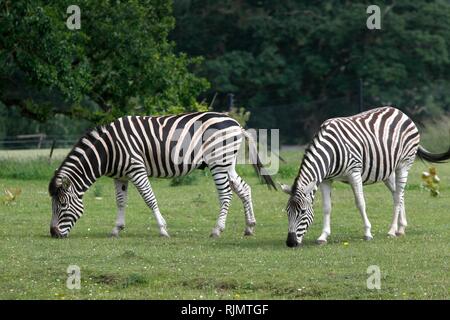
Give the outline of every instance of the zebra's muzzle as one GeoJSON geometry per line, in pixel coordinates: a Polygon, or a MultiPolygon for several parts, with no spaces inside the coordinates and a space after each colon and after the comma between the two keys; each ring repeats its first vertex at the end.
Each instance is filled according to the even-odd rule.
{"type": "Polygon", "coordinates": [[[52,227],[51,225],[50,230],[51,237],[56,238],[62,238],[64,237],[60,232],[58,228],[59,227],[53,226],[52,227]]]}
{"type": "Polygon", "coordinates": [[[288,247],[297,247],[299,244],[297,240],[297,237],[295,232],[289,232],[288,235],[287,239],[286,244],[288,247]]]}

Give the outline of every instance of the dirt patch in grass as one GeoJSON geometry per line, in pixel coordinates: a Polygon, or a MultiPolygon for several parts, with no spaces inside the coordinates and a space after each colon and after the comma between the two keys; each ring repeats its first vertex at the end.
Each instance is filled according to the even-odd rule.
{"type": "Polygon", "coordinates": [[[148,283],[148,280],[143,276],[139,274],[135,273],[134,273],[130,275],[129,275],[121,285],[122,288],[126,288],[131,286],[135,286],[144,285],[148,283]]]}
{"type": "Polygon", "coordinates": [[[300,298],[319,298],[323,296],[326,289],[311,285],[306,287],[294,286],[291,284],[278,284],[246,282],[239,283],[237,280],[230,279],[217,281],[218,280],[207,278],[196,278],[182,281],[181,285],[186,288],[197,290],[214,290],[220,293],[230,292],[237,293],[268,292],[267,291],[271,292],[274,297],[279,298],[289,298],[293,299],[300,298]]]}
{"type": "Polygon", "coordinates": [[[93,282],[98,283],[96,284],[110,285],[112,286],[120,283],[124,280],[119,276],[111,274],[101,274],[99,275],[90,276],[93,282]]]}
{"type": "Polygon", "coordinates": [[[235,290],[239,288],[239,285],[237,281],[232,279],[228,280],[222,280],[218,281],[214,279],[200,278],[191,279],[182,281],[181,285],[184,287],[197,290],[215,289],[219,291],[224,291],[235,290]]]}
{"type": "Polygon", "coordinates": [[[127,276],[121,276],[113,274],[106,274],[92,275],[89,277],[93,282],[98,284],[111,286],[121,288],[127,288],[133,286],[145,285],[149,282],[144,276],[137,273],[133,273],[127,276]]]}
{"type": "Polygon", "coordinates": [[[269,289],[275,297],[279,297],[295,299],[302,298],[321,298],[324,293],[324,289],[315,286],[301,287],[294,287],[290,286],[284,287],[281,286],[277,288],[273,287],[269,289]]]}

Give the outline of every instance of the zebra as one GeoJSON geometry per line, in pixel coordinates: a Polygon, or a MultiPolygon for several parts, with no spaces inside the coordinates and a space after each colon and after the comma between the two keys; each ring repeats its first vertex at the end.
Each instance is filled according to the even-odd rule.
{"type": "Polygon", "coordinates": [[[161,214],[148,177],[160,177],[167,178],[184,176],[196,169],[210,168],[218,193],[220,205],[220,213],[210,236],[217,237],[224,231],[228,211],[233,192],[237,194],[244,206],[246,225],[244,235],[252,235],[256,221],[253,210],[250,187],[237,173],[235,169],[237,153],[244,138],[248,141],[251,161],[258,174],[270,188],[277,189],[270,175],[266,174],[257,152],[255,143],[250,133],[243,129],[236,120],[223,113],[211,112],[196,112],[178,115],[160,116],[128,116],[122,117],[107,125],[98,126],[79,139],[55,173],[49,184],[49,191],[52,201],[52,217],[50,225],[50,236],[58,238],[66,237],[75,223],[83,213],[83,195],[100,176],[107,176],[113,178],[116,192],[117,214],[116,222],[111,234],[117,237],[125,225],[125,212],[129,181],[136,187],[144,201],[153,212],[157,222],[160,236],[169,237],[166,222],[161,214]]]}
{"type": "Polygon", "coordinates": [[[290,195],[286,209],[288,217],[288,235],[286,243],[288,247],[295,247],[302,243],[303,238],[314,218],[313,203],[315,194],[319,187],[323,198],[323,227],[321,235],[317,240],[317,244],[325,244],[331,232],[330,222],[331,206],[331,187],[334,180],[350,184],[353,190],[356,204],[362,218],[364,226],[364,240],[372,240],[371,225],[366,213],[366,207],[363,191],[363,185],[383,181],[392,194],[394,205],[393,216],[388,233],[391,237],[404,235],[407,224],[404,202],[404,192],[409,170],[413,164],[416,155],[423,160],[436,163],[443,162],[450,159],[450,148],[447,152],[440,154],[432,154],[419,145],[420,136],[417,128],[409,117],[396,108],[387,106],[370,110],[353,116],[328,119],[322,124],[305,151],[298,174],[292,186],[281,185],[282,190],[290,195]]]}

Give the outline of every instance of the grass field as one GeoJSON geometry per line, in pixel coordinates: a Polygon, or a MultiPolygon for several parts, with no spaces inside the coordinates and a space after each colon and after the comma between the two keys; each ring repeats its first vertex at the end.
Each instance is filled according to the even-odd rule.
{"type": "MultiPolygon", "coordinates": [[[[50,154],[50,149],[22,149],[24,150],[18,149],[20,150],[0,150],[0,160],[6,160],[10,159],[19,160],[31,160],[37,158],[48,158],[50,154]]],[[[52,158],[59,159],[63,158],[67,154],[70,149],[55,149],[52,155],[52,158]]]]}
{"type": "MultiPolygon", "coordinates": [[[[210,239],[209,235],[218,214],[217,196],[211,177],[198,172],[191,185],[170,186],[170,180],[151,180],[163,215],[167,221],[171,238],[159,238],[155,220],[135,189],[131,187],[126,220],[126,228],[118,239],[107,237],[114,225],[116,211],[112,179],[101,178],[84,196],[85,213],[75,226],[68,239],[58,240],[49,237],[51,203],[46,189],[51,175],[58,164],[58,159],[48,166],[45,159],[32,160],[28,158],[25,163],[3,157],[0,161],[0,188],[21,188],[22,193],[15,203],[0,204],[0,299],[298,299],[449,299],[450,292],[450,164],[437,166],[441,182],[441,197],[433,198],[420,187],[420,175],[427,167],[418,161],[412,169],[406,195],[407,214],[409,225],[406,236],[401,238],[388,238],[387,233],[391,217],[392,204],[390,192],[381,184],[365,187],[369,219],[372,223],[373,241],[364,243],[362,222],[355,206],[350,187],[335,182],[333,191],[332,234],[327,245],[319,246],[314,243],[320,233],[322,221],[320,195],[316,200],[316,218],[304,241],[304,246],[298,249],[290,249],[285,246],[287,231],[287,218],[284,210],[288,197],[281,192],[268,191],[266,186],[259,183],[250,166],[237,168],[252,187],[255,213],[258,222],[255,237],[243,237],[244,217],[242,205],[238,198],[234,197],[228,218],[227,228],[220,239],[210,239]],[[81,269],[81,290],[66,289],[67,270],[68,265],[78,265],[81,269]],[[369,290],[366,285],[367,269],[371,265],[378,265],[381,270],[381,290],[369,290]]],[[[297,171],[301,155],[296,151],[282,153],[289,163],[284,164],[276,180],[291,184],[297,171]]]]}

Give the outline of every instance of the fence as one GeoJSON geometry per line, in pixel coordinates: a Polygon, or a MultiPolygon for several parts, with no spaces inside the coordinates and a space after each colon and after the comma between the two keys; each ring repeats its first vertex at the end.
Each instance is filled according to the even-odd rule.
{"type": "Polygon", "coordinates": [[[34,134],[21,135],[6,137],[4,139],[0,139],[0,149],[12,150],[27,149],[41,149],[64,148],[68,148],[72,147],[79,138],[79,136],[67,137],[50,136],[42,133],[34,134]]]}
{"type": "MultiPolygon", "coordinates": [[[[255,108],[249,107],[249,111],[266,115],[260,119],[251,118],[249,122],[250,126],[257,128],[285,128],[281,133],[282,143],[293,144],[303,143],[310,138],[317,129],[321,122],[326,119],[325,114],[329,117],[336,116],[345,116],[366,110],[366,106],[371,105],[374,100],[370,97],[365,97],[363,91],[363,79],[358,79],[355,83],[355,89],[353,94],[343,97],[337,97],[313,101],[293,103],[280,100],[280,101],[271,100],[271,103],[255,108]],[[304,137],[303,140],[294,139],[293,137],[304,137]]],[[[38,149],[71,148],[78,140],[81,135],[73,136],[57,136],[47,135],[43,133],[36,133],[6,137],[0,140],[0,149],[8,150],[31,149],[38,149]]],[[[229,110],[235,105],[235,101],[240,99],[232,93],[226,94],[226,104],[229,110]]],[[[216,93],[211,104],[213,106],[217,96],[216,93]]]]}

